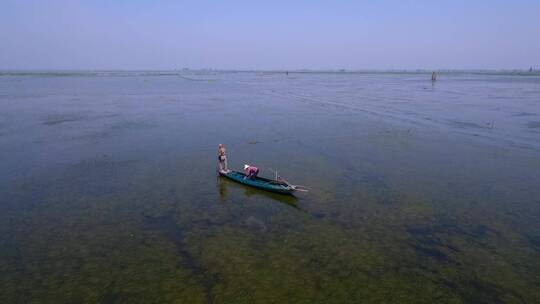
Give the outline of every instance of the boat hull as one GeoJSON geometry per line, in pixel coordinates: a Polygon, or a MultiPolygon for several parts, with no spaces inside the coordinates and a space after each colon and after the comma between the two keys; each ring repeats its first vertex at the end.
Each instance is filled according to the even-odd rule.
{"type": "Polygon", "coordinates": [[[239,183],[256,188],[267,191],[282,194],[291,194],[294,192],[294,188],[280,181],[272,180],[264,178],[257,177],[253,179],[247,178],[245,174],[241,172],[237,171],[233,171],[225,172],[221,171],[218,173],[222,176],[239,183]]]}

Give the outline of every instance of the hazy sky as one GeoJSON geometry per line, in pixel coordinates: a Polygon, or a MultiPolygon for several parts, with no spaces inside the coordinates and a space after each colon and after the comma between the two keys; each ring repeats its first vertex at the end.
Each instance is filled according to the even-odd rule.
{"type": "Polygon", "coordinates": [[[68,1],[0,0],[0,69],[173,69],[185,67],[195,68],[244,69],[379,69],[454,68],[507,69],[535,67],[540,69],[540,0],[497,0],[359,1],[185,1],[100,0],[68,1]]]}

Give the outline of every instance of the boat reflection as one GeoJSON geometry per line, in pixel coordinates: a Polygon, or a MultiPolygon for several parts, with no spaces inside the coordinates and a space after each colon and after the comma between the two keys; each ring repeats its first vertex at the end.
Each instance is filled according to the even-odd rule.
{"type": "Polygon", "coordinates": [[[229,188],[233,189],[244,190],[244,195],[247,197],[263,197],[271,199],[287,205],[296,209],[300,209],[297,204],[298,198],[293,195],[288,195],[278,194],[262,190],[257,189],[234,182],[225,178],[218,178],[218,189],[220,197],[220,202],[225,202],[229,193],[229,188]]]}

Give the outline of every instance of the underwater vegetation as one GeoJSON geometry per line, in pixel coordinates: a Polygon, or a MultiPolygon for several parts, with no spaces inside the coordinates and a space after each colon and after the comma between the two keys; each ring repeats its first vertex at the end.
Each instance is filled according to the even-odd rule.
{"type": "Polygon", "coordinates": [[[441,75],[434,87],[419,74],[295,73],[293,78],[276,73],[235,73],[192,76],[123,74],[89,75],[4,75],[0,81],[2,112],[0,116],[0,295],[4,303],[540,303],[540,184],[538,144],[530,130],[537,128],[533,111],[515,101],[506,105],[495,100],[500,110],[493,128],[485,123],[491,120],[479,104],[498,91],[531,103],[536,98],[533,77],[475,74],[441,75]],[[289,196],[263,192],[216,176],[216,146],[225,142],[231,167],[238,170],[246,162],[260,166],[262,175],[271,177],[271,167],[291,181],[306,186],[310,192],[289,196]],[[457,118],[458,109],[445,116],[441,112],[456,107],[472,110],[457,118]]]}

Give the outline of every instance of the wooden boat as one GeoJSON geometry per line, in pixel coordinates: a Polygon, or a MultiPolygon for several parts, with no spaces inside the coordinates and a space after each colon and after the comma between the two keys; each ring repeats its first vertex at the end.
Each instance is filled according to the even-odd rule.
{"type": "Polygon", "coordinates": [[[237,171],[230,171],[226,172],[222,171],[219,171],[219,174],[234,181],[253,187],[264,190],[276,193],[285,194],[292,194],[296,190],[296,186],[287,183],[283,181],[277,180],[268,179],[260,177],[257,177],[253,179],[247,177],[244,173],[237,171]]]}

